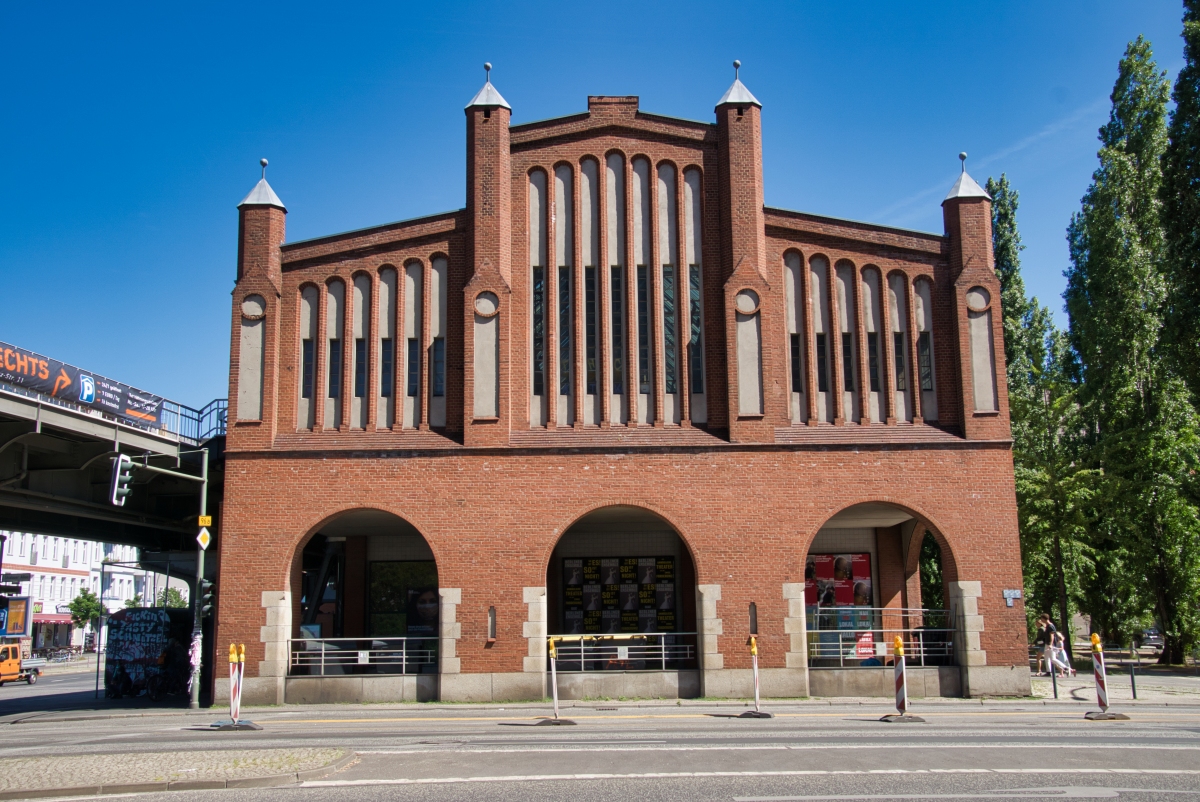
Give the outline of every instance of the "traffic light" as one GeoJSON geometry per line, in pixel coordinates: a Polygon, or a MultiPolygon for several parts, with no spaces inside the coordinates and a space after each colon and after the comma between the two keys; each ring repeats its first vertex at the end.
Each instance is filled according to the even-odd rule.
{"type": "Polygon", "coordinates": [[[130,457],[121,453],[113,462],[113,468],[110,493],[110,503],[116,506],[124,506],[126,496],[130,495],[132,491],[131,486],[134,464],[130,457]]]}
{"type": "Polygon", "coordinates": [[[213,608],[215,591],[215,583],[209,580],[201,579],[199,583],[200,587],[199,599],[200,609],[199,613],[201,617],[211,614],[213,608]]]}

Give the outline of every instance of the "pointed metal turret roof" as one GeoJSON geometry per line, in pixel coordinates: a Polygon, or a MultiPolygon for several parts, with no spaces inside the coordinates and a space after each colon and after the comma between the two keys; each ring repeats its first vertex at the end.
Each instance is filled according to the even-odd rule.
{"type": "Polygon", "coordinates": [[[286,207],[268,183],[265,177],[265,172],[268,162],[264,157],[260,162],[262,169],[262,176],[260,180],[246,197],[238,204],[238,208],[245,206],[274,206],[286,212],[286,207]]]}
{"type": "Polygon", "coordinates": [[[464,108],[468,109],[474,107],[502,107],[511,111],[511,107],[490,81],[490,71],[493,65],[489,62],[484,64],[486,79],[484,85],[464,108]]]}
{"type": "Polygon", "coordinates": [[[991,200],[991,196],[965,171],[965,162],[967,155],[964,151],[958,155],[962,164],[962,171],[943,202],[957,198],[976,198],[981,197],[991,200]]]}
{"type": "Polygon", "coordinates": [[[738,76],[740,69],[740,60],[735,60],[733,64],[735,68],[735,79],[733,83],[717,103],[718,107],[725,104],[752,105],[762,108],[762,104],[757,99],[740,80],[738,76]]]}

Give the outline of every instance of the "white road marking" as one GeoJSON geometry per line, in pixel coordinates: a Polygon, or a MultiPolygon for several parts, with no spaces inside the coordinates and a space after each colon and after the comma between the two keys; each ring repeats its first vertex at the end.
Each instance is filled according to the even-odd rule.
{"type": "MultiPolygon", "coordinates": [[[[756,744],[699,746],[695,745],[641,745],[570,747],[551,745],[520,746],[508,748],[473,748],[468,744],[446,744],[459,747],[459,751],[475,754],[498,753],[574,752],[629,752],[652,751],[680,752],[729,751],[783,751],[903,749],[1049,749],[1085,749],[1191,751],[1200,751],[1200,745],[1167,745],[1112,743],[1026,743],[946,744],[837,743],[833,744],[756,744]]],[[[356,750],[357,755],[402,755],[444,753],[446,749],[400,749],[396,750],[356,750]]]]}
{"type": "Polygon", "coordinates": [[[828,795],[753,797],[735,797],[733,802],[806,802],[818,800],[889,800],[912,799],[1042,799],[1049,797],[1071,799],[1088,799],[1119,798],[1123,793],[1156,794],[1193,794],[1189,791],[1147,789],[1074,786],[1022,789],[1007,789],[975,794],[924,794],[828,795]]]}
{"type": "Polygon", "coordinates": [[[993,774],[998,775],[1014,774],[1023,775],[1047,774],[1052,775],[1072,774],[1200,776],[1200,770],[1108,769],[1014,768],[1010,769],[846,770],[805,770],[702,772],[656,772],[621,774],[613,773],[587,773],[429,778],[408,778],[318,781],[306,781],[298,786],[315,788],[398,785],[426,785],[476,783],[522,782],[589,780],[720,778],[815,777],[834,776],[919,775],[993,774]]]}

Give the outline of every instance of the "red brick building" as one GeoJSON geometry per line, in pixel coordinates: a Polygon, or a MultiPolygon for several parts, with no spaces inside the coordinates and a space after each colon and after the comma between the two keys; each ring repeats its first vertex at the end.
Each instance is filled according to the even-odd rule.
{"type": "Polygon", "coordinates": [[[997,278],[992,267],[989,197],[964,171],[943,203],[945,234],[937,235],[764,207],[760,102],[736,79],[706,124],[641,111],[636,97],[589,97],[586,112],[512,126],[511,109],[489,80],[467,106],[466,208],[306,241],[285,243],[285,208],[264,178],[240,205],[239,256],[233,308],[225,502],[221,514],[217,643],[246,643],[246,701],[541,698],[547,694],[547,634],[586,635],[558,645],[564,696],[748,696],[752,686],[747,637],[757,631],[764,695],[891,694],[891,639],[899,633],[911,644],[913,695],[1024,694],[1029,688],[1024,609],[1010,590],[1022,588],[997,278]],[[942,600],[921,602],[920,553],[930,535],[940,550],[942,600]]]}

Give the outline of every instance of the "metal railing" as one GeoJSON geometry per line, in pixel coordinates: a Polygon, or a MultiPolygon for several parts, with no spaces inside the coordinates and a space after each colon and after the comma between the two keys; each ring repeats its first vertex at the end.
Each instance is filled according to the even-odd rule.
{"type": "Polygon", "coordinates": [[[47,395],[30,389],[4,383],[0,385],[0,390],[87,415],[91,417],[113,421],[145,431],[173,435],[193,445],[198,445],[211,438],[225,434],[228,402],[225,398],[215,399],[199,410],[168,400],[164,400],[159,422],[154,424],[128,416],[114,414],[66,399],[47,395]]]}
{"type": "Polygon", "coordinates": [[[619,635],[553,635],[557,653],[557,670],[561,672],[605,671],[659,671],[696,668],[696,632],[654,633],[619,635]]]}
{"type": "Polygon", "coordinates": [[[956,635],[952,614],[945,610],[905,608],[835,607],[808,607],[806,614],[808,663],[811,668],[837,668],[882,666],[891,663],[894,639],[898,635],[903,639],[908,666],[939,666],[954,665],[956,635]]]}
{"type": "Polygon", "coordinates": [[[329,676],[363,674],[407,674],[434,673],[437,663],[437,638],[401,638],[344,638],[326,639],[302,638],[289,640],[290,653],[289,676],[329,676]]]}

